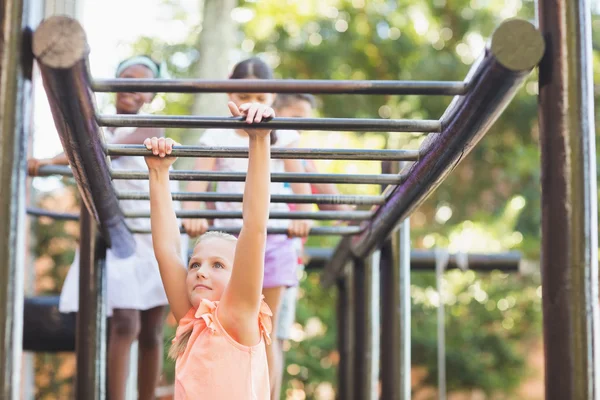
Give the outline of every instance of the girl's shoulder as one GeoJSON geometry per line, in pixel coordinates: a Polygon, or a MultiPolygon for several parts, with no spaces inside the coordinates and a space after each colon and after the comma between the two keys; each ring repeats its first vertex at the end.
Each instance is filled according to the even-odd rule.
{"type": "MultiPolygon", "coordinates": [[[[200,330],[207,329],[214,333],[220,333],[224,335],[237,346],[247,347],[238,343],[223,327],[219,319],[217,310],[219,306],[219,301],[212,301],[203,299],[197,308],[191,308],[185,316],[181,318],[178,324],[174,341],[175,342],[185,335],[185,333],[191,331],[195,328],[200,330]]],[[[260,308],[257,317],[260,333],[266,344],[271,344],[272,320],[273,314],[262,296],[260,308]]]]}

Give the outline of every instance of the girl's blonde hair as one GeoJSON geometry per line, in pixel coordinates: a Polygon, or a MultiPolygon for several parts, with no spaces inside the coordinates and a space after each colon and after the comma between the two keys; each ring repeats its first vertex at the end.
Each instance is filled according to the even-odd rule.
{"type": "Polygon", "coordinates": [[[207,231],[199,237],[194,245],[194,247],[198,245],[201,242],[208,239],[213,238],[218,238],[226,240],[237,241],[237,238],[233,235],[224,232],[218,231],[207,231]]]}
{"type": "MultiPolygon", "coordinates": [[[[174,340],[169,350],[168,355],[171,359],[175,360],[186,350],[189,339],[192,333],[192,329],[188,330],[183,332],[178,339],[174,340]]],[[[236,237],[230,234],[224,232],[216,231],[208,231],[200,236],[194,245],[194,247],[198,245],[201,241],[212,238],[219,238],[224,240],[237,241],[236,237]]]]}

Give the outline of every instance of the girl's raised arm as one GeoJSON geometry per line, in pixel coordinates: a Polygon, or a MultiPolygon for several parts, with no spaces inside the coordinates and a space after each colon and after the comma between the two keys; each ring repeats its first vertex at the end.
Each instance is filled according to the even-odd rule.
{"type": "MultiPolygon", "coordinates": [[[[231,279],[222,297],[220,308],[228,309],[221,316],[226,329],[239,332],[252,327],[257,328],[257,317],[260,306],[264,271],[264,262],[268,220],[270,204],[270,141],[269,136],[270,130],[249,130],[249,160],[243,199],[243,224],[235,251],[234,264],[231,279]]],[[[259,104],[245,104],[241,106],[239,112],[234,103],[228,103],[233,116],[246,115],[248,123],[259,122],[274,115],[273,110],[269,107],[259,104]]]]}
{"type": "Polygon", "coordinates": [[[153,151],[154,157],[150,156],[145,158],[149,171],[151,218],[151,227],[154,252],[158,263],[161,276],[171,310],[178,322],[192,307],[188,297],[186,285],[187,268],[185,262],[181,258],[180,230],[173,205],[169,182],[169,167],[175,161],[175,157],[167,157],[171,152],[174,143],[171,139],[153,138],[143,141],[147,148],[153,151]]]}

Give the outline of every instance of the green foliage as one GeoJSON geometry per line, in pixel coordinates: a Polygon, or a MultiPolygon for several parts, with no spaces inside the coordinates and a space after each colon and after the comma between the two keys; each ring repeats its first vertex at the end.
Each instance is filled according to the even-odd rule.
{"type": "Polygon", "coordinates": [[[335,303],[335,289],[323,290],[320,285],[320,274],[315,272],[305,273],[300,288],[300,297],[296,317],[295,333],[289,343],[289,349],[286,354],[286,362],[287,366],[285,370],[283,392],[292,392],[296,390],[303,390],[308,398],[315,398],[322,385],[335,382],[336,377],[335,364],[337,363],[335,310],[331,305],[335,303]]]}
{"type": "MultiPolygon", "coordinates": [[[[74,256],[79,231],[77,222],[69,221],[57,221],[46,218],[31,219],[30,231],[34,233],[31,251],[36,260],[35,265],[36,280],[35,285],[35,295],[56,295],[60,293],[60,289],[74,256]]],[[[72,388],[73,378],[71,373],[74,367],[74,354],[35,354],[35,377],[36,399],[44,399],[67,398],[72,397],[72,388]]],[[[64,180],[65,187],[57,193],[46,193],[39,196],[35,201],[36,206],[46,209],[67,212],[77,212],[79,207],[76,195],[76,189],[72,181],[64,180]]]]}
{"type": "MultiPolygon", "coordinates": [[[[468,388],[478,388],[489,394],[500,391],[507,394],[516,389],[528,372],[523,357],[523,345],[537,338],[540,332],[541,319],[540,306],[541,298],[536,279],[519,277],[496,272],[488,276],[478,276],[472,271],[452,271],[445,274],[443,299],[446,310],[445,317],[446,361],[448,390],[458,390],[468,388]]],[[[427,372],[419,386],[437,385],[437,307],[439,299],[435,290],[435,274],[413,274],[412,296],[412,359],[414,365],[428,365],[427,372]]]]}

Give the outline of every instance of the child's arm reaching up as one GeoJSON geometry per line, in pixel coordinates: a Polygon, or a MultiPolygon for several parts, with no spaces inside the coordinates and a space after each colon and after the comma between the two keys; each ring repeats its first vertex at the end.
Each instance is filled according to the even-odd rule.
{"type": "Polygon", "coordinates": [[[172,147],[175,142],[171,139],[155,138],[144,140],[144,145],[154,153],[154,157],[150,156],[145,158],[149,171],[151,218],[151,227],[154,251],[158,263],[161,276],[170,307],[178,322],[192,307],[187,294],[186,281],[187,272],[185,261],[181,259],[180,231],[173,205],[169,182],[169,168],[176,158],[167,156],[171,153],[172,147]]]}
{"type": "MultiPolygon", "coordinates": [[[[260,307],[263,281],[265,251],[270,203],[270,130],[254,130],[248,129],[249,141],[249,161],[243,198],[243,225],[238,240],[235,252],[233,269],[229,284],[222,295],[219,318],[225,329],[242,343],[255,344],[259,338],[259,333],[257,319],[260,307]]],[[[233,116],[245,115],[247,123],[258,122],[271,117],[275,114],[271,108],[260,104],[244,104],[239,109],[230,101],[229,107],[233,116]]]]}

